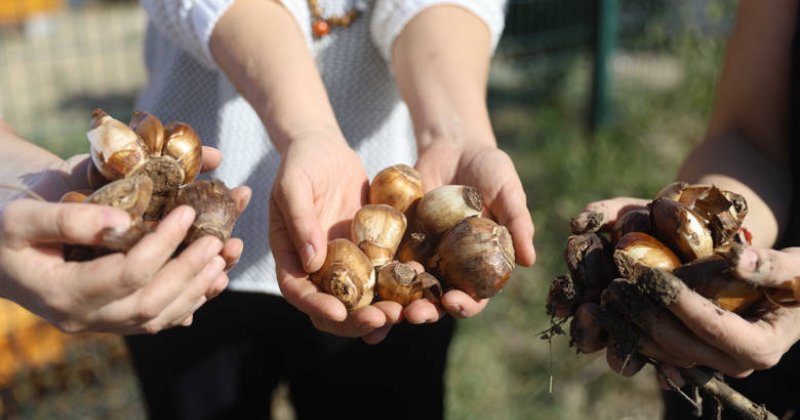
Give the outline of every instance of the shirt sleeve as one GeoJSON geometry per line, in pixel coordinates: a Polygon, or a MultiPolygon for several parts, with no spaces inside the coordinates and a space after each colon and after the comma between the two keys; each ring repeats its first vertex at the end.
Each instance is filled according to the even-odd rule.
{"type": "Polygon", "coordinates": [[[505,19],[506,0],[377,0],[370,25],[370,29],[373,40],[382,55],[387,61],[391,61],[391,52],[394,41],[408,22],[415,16],[429,7],[440,5],[451,5],[463,7],[477,16],[485,22],[489,28],[491,36],[491,52],[495,50],[503,30],[505,19]]]}
{"type": "Polygon", "coordinates": [[[216,69],[216,64],[211,54],[209,43],[213,28],[226,10],[233,4],[234,0],[139,0],[141,4],[147,13],[148,18],[155,28],[171,40],[180,48],[188,52],[205,67],[212,69],[216,69]]]}

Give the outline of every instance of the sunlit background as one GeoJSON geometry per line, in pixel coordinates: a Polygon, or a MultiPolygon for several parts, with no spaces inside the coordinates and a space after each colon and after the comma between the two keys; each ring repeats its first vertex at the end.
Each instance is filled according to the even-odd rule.
{"type": "MultiPolygon", "coordinates": [[[[703,135],[725,42],[732,23],[734,0],[511,0],[506,30],[493,64],[489,94],[493,122],[501,147],[512,156],[525,186],[536,227],[537,265],[530,269],[518,269],[508,287],[478,317],[459,322],[447,370],[447,418],[452,419],[651,419],[662,411],[651,369],[627,380],[609,371],[603,355],[577,355],[563,335],[548,342],[538,336],[551,325],[543,306],[550,279],[566,270],[560,258],[568,232],[568,220],[589,201],[621,195],[650,197],[673,176],[682,158],[703,135]]],[[[0,0],[0,115],[28,139],[64,157],[87,151],[86,133],[92,108],[101,107],[124,121],[131,112],[135,95],[145,82],[142,52],[145,17],[135,1],[47,0],[0,0]]],[[[87,334],[65,336],[13,304],[0,300],[0,418],[144,418],[140,395],[121,338],[109,335],[87,334]]],[[[275,419],[292,419],[284,390],[271,399],[275,419]]]]}

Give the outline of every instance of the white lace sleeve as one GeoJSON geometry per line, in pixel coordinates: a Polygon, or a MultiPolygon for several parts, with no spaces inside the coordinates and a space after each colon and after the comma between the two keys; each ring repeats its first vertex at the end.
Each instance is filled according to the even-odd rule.
{"type": "Polygon", "coordinates": [[[209,42],[212,31],[217,22],[224,12],[233,4],[234,0],[140,0],[140,3],[148,14],[148,18],[155,28],[171,40],[180,48],[188,52],[207,68],[216,68],[209,46],[209,42]]]}
{"type": "Polygon", "coordinates": [[[372,37],[380,52],[387,61],[391,60],[391,50],[394,41],[408,21],[423,10],[431,6],[447,4],[463,7],[473,13],[484,21],[490,29],[491,35],[491,50],[494,51],[504,27],[506,0],[376,0],[375,7],[370,25],[372,37]]]}

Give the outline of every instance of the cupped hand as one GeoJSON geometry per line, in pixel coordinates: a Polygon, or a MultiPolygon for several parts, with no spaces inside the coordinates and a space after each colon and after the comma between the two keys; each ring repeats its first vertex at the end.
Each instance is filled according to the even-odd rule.
{"type": "MultiPolygon", "coordinates": [[[[156,332],[173,326],[191,324],[193,312],[201,305],[221,292],[228,284],[227,271],[238,261],[243,249],[243,242],[235,237],[223,244],[215,238],[204,238],[189,246],[174,259],[170,258],[181,242],[194,219],[194,210],[185,206],[174,210],[159,225],[155,232],[147,235],[126,254],[117,253],[86,262],[65,262],[62,250],[63,244],[99,245],[101,231],[106,228],[127,228],[131,220],[126,213],[107,206],[80,204],[48,203],[24,199],[4,203],[0,213],[0,293],[44,318],[65,332],[104,331],[127,334],[156,332]]],[[[72,189],[84,188],[87,159],[85,154],[63,161],[59,161],[36,177],[31,190],[51,196],[58,196],[72,189]]],[[[252,193],[248,187],[236,187],[232,192],[239,215],[246,207],[252,193]]],[[[219,165],[222,156],[215,149],[204,147],[204,171],[211,170],[219,165]]]]}
{"type": "MultiPolygon", "coordinates": [[[[422,175],[424,186],[428,190],[447,184],[468,185],[477,188],[481,193],[488,216],[509,229],[513,240],[517,263],[524,266],[531,266],[535,261],[535,251],[533,245],[534,226],[527,206],[525,193],[511,158],[504,152],[493,145],[467,146],[443,142],[435,142],[421,151],[416,167],[422,175]]],[[[444,309],[454,317],[463,318],[477,315],[488,303],[488,298],[477,301],[462,291],[450,290],[443,295],[441,302],[444,309]]],[[[437,308],[427,301],[406,308],[406,317],[410,319],[427,319],[435,316],[437,308]]]]}
{"type": "Polygon", "coordinates": [[[322,331],[345,337],[362,337],[367,343],[377,343],[384,338],[393,324],[402,321],[402,307],[394,302],[379,302],[359,310],[348,312],[343,304],[333,296],[323,292],[308,279],[308,273],[319,271],[325,259],[328,240],[339,237],[349,238],[351,219],[366,202],[368,179],[358,155],[340,138],[322,135],[314,137],[294,140],[284,152],[270,196],[270,243],[275,260],[279,285],[285,300],[309,316],[316,328],[322,331]]]}
{"type": "MultiPolygon", "coordinates": [[[[684,383],[675,367],[707,366],[732,377],[746,377],[755,370],[767,369],[778,363],[783,355],[800,339],[800,308],[769,304],[768,310],[758,311],[756,315],[744,317],[721,308],[692,290],[682,281],[673,281],[674,289],[677,293],[675,301],[665,308],[654,304],[642,305],[632,318],[643,333],[639,341],[639,353],[664,363],[663,369],[679,387],[684,383]]],[[[734,270],[736,276],[755,285],[773,288],[785,288],[800,276],[800,248],[788,248],[779,250],[745,247],[734,270]]],[[[587,353],[607,348],[607,359],[613,369],[626,375],[632,375],[642,367],[643,363],[623,364],[621,355],[614,354],[613,345],[603,335],[597,321],[599,309],[596,304],[582,304],[575,313],[571,327],[571,334],[577,348],[587,353]]],[[[627,198],[617,198],[591,203],[575,220],[586,220],[590,211],[602,215],[603,224],[613,224],[617,217],[629,209],[645,204],[646,200],[627,198]]]]}

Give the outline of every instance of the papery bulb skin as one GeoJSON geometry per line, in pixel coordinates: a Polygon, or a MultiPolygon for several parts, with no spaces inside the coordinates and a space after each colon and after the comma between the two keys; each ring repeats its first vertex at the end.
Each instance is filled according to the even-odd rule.
{"type": "Polygon", "coordinates": [[[151,114],[143,111],[135,111],[129,123],[129,127],[142,139],[150,156],[161,156],[164,145],[165,138],[164,127],[162,123],[158,118],[151,114]]]}
{"type": "Polygon", "coordinates": [[[617,243],[614,251],[613,258],[619,272],[623,277],[630,278],[635,277],[637,273],[646,268],[656,268],[670,272],[681,265],[680,259],[665,245],[652,236],[642,232],[630,232],[622,237],[617,243]]]}
{"type": "Polygon", "coordinates": [[[428,192],[422,197],[417,205],[417,214],[427,233],[437,237],[443,234],[461,220],[468,217],[480,216],[483,209],[482,197],[476,188],[460,185],[445,185],[428,192]]]}
{"type": "Polygon", "coordinates": [[[112,181],[123,178],[131,174],[146,162],[149,156],[144,143],[138,135],[125,124],[113,118],[101,109],[96,109],[92,115],[91,129],[86,133],[91,146],[90,153],[93,162],[97,169],[107,180],[112,181]]]}
{"type": "Polygon", "coordinates": [[[162,154],[176,159],[184,172],[184,178],[181,184],[187,184],[194,180],[202,166],[202,144],[198,135],[189,125],[181,122],[172,122],[165,127],[165,140],[162,154]]]}
{"type": "Polygon", "coordinates": [[[476,299],[489,298],[501,291],[510,277],[515,265],[515,255],[511,236],[506,228],[487,218],[477,217],[469,217],[459,222],[443,236],[437,248],[436,260],[434,270],[440,274],[446,286],[460,289],[476,299]]]}
{"type": "Polygon", "coordinates": [[[367,205],[358,210],[351,225],[351,238],[370,259],[375,267],[383,266],[393,260],[398,247],[406,229],[406,218],[403,213],[386,204],[367,205]]]}
{"type": "Polygon", "coordinates": [[[341,301],[350,312],[368,306],[372,301],[374,297],[376,279],[372,264],[367,256],[354,244],[348,240],[340,238],[328,241],[326,258],[320,270],[310,275],[310,280],[324,292],[332,295],[341,301]]]}
{"type": "Polygon", "coordinates": [[[369,204],[384,204],[389,205],[401,212],[405,213],[413,203],[420,199],[424,193],[423,185],[420,173],[412,167],[404,164],[398,164],[386,168],[381,171],[375,176],[370,184],[369,199],[369,204]]]}
{"type": "Polygon", "coordinates": [[[172,203],[167,207],[171,209],[181,205],[189,205],[195,209],[196,217],[190,229],[184,242],[189,244],[206,235],[212,235],[224,242],[230,238],[238,216],[236,208],[236,204],[231,191],[222,181],[216,179],[212,180],[197,180],[179,189],[172,203]]]}
{"type": "Polygon", "coordinates": [[[679,202],[664,198],[658,198],[649,204],[654,236],[668,246],[679,255],[684,263],[713,254],[714,244],[711,232],[707,225],[699,215],[679,202]]]}

